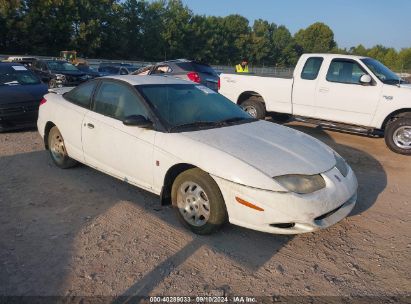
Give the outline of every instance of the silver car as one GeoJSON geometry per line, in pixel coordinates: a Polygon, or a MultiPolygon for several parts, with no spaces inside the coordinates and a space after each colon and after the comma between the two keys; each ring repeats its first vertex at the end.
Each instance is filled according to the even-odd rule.
{"type": "Polygon", "coordinates": [[[199,83],[215,91],[218,91],[220,86],[220,80],[218,75],[214,69],[207,64],[191,60],[183,59],[176,59],[178,60],[173,60],[161,62],[156,64],[136,71],[133,75],[168,75],[184,80],[189,80],[193,82],[199,83]]]}

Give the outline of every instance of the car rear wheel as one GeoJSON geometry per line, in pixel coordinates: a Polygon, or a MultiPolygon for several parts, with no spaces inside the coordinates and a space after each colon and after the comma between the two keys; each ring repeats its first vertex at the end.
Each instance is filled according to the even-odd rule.
{"type": "Polygon", "coordinates": [[[389,122],[386,128],[385,133],[385,140],[388,147],[393,151],[397,153],[407,155],[411,155],[411,118],[399,118],[390,122],[389,122]]]}
{"type": "Polygon", "coordinates": [[[75,166],[77,162],[69,157],[64,143],[64,140],[60,132],[56,126],[55,126],[50,129],[48,136],[48,146],[50,155],[54,163],[59,167],[64,169],[69,168],[75,166]]]}
{"type": "Polygon", "coordinates": [[[240,104],[244,111],[245,111],[253,117],[259,119],[265,119],[266,113],[266,111],[264,103],[259,98],[255,96],[251,96],[251,97],[240,104]]]}
{"type": "Polygon", "coordinates": [[[175,208],[178,217],[181,222],[192,231],[197,234],[204,235],[213,233],[221,227],[228,219],[227,213],[223,197],[217,184],[207,173],[197,168],[182,172],[175,180],[172,187],[172,203],[175,208]]]}

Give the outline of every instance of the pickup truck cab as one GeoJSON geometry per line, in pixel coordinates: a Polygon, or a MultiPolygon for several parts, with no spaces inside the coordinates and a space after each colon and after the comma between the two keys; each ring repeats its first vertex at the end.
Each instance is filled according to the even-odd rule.
{"type": "Polygon", "coordinates": [[[265,75],[261,76],[250,74],[224,74],[220,76],[221,84],[220,93],[241,106],[250,114],[255,117],[261,119],[265,118],[267,112],[290,114],[297,120],[313,123],[333,129],[340,129],[357,133],[372,135],[384,134],[387,146],[393,151],[402,154],[411,155],[411,85],[375,59],[357,56],[330,54],[303,54],[297,64],[292,78],[282,78],[265,75]]]}

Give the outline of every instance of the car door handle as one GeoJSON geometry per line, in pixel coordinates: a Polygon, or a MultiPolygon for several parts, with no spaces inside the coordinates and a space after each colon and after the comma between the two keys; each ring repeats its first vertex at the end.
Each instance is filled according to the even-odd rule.
{"type": "Polygon", "coordinates": [[[94,129],[94,125],[90,123],[87,123],[87,127],[90,129],[94,129]]]}
{"type": "Polygon", "coordinates": [[[329,88],[324,87],[320,87],[319,90],[321,92],[325,93],[329,92],[329,88]]]}

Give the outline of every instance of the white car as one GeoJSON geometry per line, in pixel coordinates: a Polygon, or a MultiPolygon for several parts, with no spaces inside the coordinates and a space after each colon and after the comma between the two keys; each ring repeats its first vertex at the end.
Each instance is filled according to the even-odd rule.
{"type": "Polygon", "coordinates": [[[128,75],[99,78],[89,81],[64,94],[49,93],[44,97],[39,110],[38,129],[55,164],[62,168],[69,168],[80,162],[134,185],[160,195],[162,204],[172,204],[183,223],[194,232],[200,234],[209,234],[228,221],[237,225],[260,231],[283,234],[294,234],[314,231],[334,224],[347,216],[355,205],[357,196],[357,182],[354,172],[338,154],[320,141],[298,131],[269,122],[256,120],[223,96],[204,86],[181,80],[158,76],[136,76],[128,75]]]}

